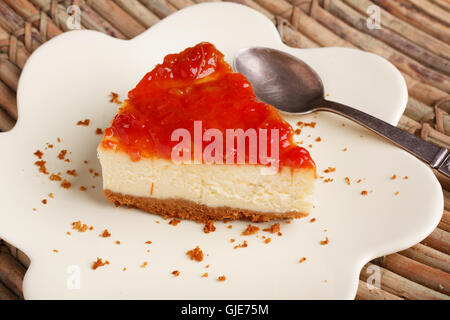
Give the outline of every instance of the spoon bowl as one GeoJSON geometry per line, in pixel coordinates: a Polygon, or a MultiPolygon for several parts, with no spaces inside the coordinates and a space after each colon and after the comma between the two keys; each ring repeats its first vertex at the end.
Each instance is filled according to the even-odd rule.
{"type": "Polygon", "coordinates": [[[314,103],[324,98],[324,88],[321,79],[313,69],[301,60],[284,52],[262,47],[254,47],[250,48],[241,49],[236,56],[234,62],[235,70],[245,75],[252,85],[255,93],[258,98],[263,101],[274,106],[281,111],[288,113],[303,114],[309,113],[313,111],[314,103]]]}

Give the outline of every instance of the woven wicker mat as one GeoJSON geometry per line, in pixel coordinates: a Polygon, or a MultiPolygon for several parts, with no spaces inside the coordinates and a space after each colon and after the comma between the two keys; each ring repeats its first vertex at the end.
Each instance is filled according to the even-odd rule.
{"type": "MultiPolygon", "coordinates": [[[[268,17],[277,27],[284,42],[291,46],[305,48],[328,46],[340,46],[357,48],[375,53],[389,59],[404,74],[410,94],[406,110],[397,126],[439,146],[450,147],[450,44],[450,0],[277,0],[240,0],[234,1],[256,9],[268,17]]],[[[127,39],[136,36],[163,18],[180,9],[206,0],[0,0],[0,131],[7,131],[13,127],[17,117],[16,92],[19,75],[29,55],[44,42],[68,30],[68,6],[77,5],[81,10],[81,28],[97,30],[118,38],[127,39]]],[[[445,197],[445,208],[443,217],[437,229],[421,243],[401,252],[373,260],[365,266],[361,272],[357,299],[450,299],[450,212],[450,181],[436,173],[442,186],[445,197]],[[371,275],[377,271],[381,277],[379,289],[368,284],[371,275]]],[[[30,261],[24,253],[0,239],[0,299],[22,299],[22,279],[30,261]]]]}

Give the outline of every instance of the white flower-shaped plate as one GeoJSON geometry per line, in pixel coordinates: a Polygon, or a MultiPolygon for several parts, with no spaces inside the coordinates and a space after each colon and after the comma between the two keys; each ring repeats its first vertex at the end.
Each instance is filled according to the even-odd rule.
{"type": "Polygon", "coordinates": [[[258,236],[241,236],[246,222],[216,223],[216,232],[205,234],[199,224],[187,220],[174,227],[160,217],[132,209],[116,208],[103,197],[100,177],[94,177],[89,168],[101,173],[95,150],[102,136],[95,135],[95,128],[107,128],[118,107],[108,101],[109,92],[116,91],[123,99],[129,90],[168,53],[178,52],[201,41],[210,41],[222,51],[230,63],[238,49],[250,46],[264,46],[276,48],[297,56],[311,65],[322,78],[330,99],[354,106],[396,125],[407,102],[407,91],[401,74],[388,62],[372,54],[344,48],[294,49],[283,45],[276,30],[266,17],[244,6],[226,3],[211,3],[191,7],[173,14],[133,40],[123,42],[93,31],[76,31],[63,34],[41,46],[30,58],[21,76],[18,93],[19,120],[13,131],[0,134],[0,236],[25,252],[32,261],[24,281],[24,296],[29,299],[82,299],[105,298],[172,299],[353,299],[356,293],[360,269],[370,259],[404,249],[424,239],[437,225],[443,209],[443,198],[439,184],[429,168],[410,155],[364,129],[338,116],[324,113],[287,119],[295,126],[296,121],[317,122],[316,128],[304,128],[298,138],[310,151],[318,166],[319,179],[316,190],[317,204],[309,218],[281,224],[281,236],[260,231],[258,236]],[[47,169],[51,173],[61,172],[73,185],[68,191],[38,171],[33,153],[38,149],[43,151],[47,169]],[[184,254],[197,245],[205,252],[205,259],[200,263],[192,261],[184,254]],[[83,233],[71,229],[71,223],[80,220],[95,229],[83,233]],[[91,266],[98,256],[111,263],[94,271],[91,266]],[[61,149],[68,149],[70,162],[61,161],[56,157],[61,149]],[[91,119],[90,127],[76,126],[77,120],[91,119]],[[105,228],[112,234],[108,239],[98,236],[105,228]],[[65,176],[68,169],[76,169],[78,177],[65,176]],[[246,239],[249,247],[234,249],[246,239]],[[322,172],[329,167],[337,168],[332,174],[322,172]],[[226,275],[226,282],[216,281],[219,275],[226,275]],[[269,244],[264,243],[263,235],[272,239],[269,244]],[[177,278],[170,273],[175,270],[181,271],[177,278]],[[327,236],[330,242],[326,245],[320,244],[327,236]],[[89,190],[81,192],[79,186],[86,186],[89,190]],[[55,146],[45,149],[46,142],[55,146]],[[347,176],[351,185],[344,183],[347,176]],[[399,178],[391,180],[393,173],[399,178]]]}

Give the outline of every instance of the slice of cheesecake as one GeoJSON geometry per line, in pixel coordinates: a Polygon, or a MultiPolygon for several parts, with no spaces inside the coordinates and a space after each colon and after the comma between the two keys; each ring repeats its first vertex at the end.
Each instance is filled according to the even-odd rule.
{"type": "Polygon", "coordinates": [[[249,82],[243,75],[233,72],[221,53],[212,44],[204,42],[176,54],[167,55],[162,63],[145,75],[135,88],[129,92],[128,97],[113,120],[98,148],[98,155],[102,166],[104,194],[109,200],[117,204],[133,206],[148,212],[168,217],[175,217],[200,221],[246,219],[254,221],[265,221],[282,218],[297,218],[307,215],[312,207],[316,169],[308,151],[293,143],[293,130],[274,107],[258,101],[249,82]]]}

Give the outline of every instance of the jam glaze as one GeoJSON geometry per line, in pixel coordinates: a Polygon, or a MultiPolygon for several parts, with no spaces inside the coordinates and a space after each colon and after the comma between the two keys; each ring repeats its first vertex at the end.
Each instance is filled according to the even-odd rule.
{"type": "MultiPolygon", "coordinates": [[[[218,129],[225,135],[226,129],[265,129],[269,132],[273,129],[279,129],[279,168],[286,166],[292,168],[316,168],[308,151],[293,142],[293,130],[289,123],[283,120],[278,111],[272,106],[258,101],[249,82],[242,74],[233,72],[231,68],[224,60],[223,54],[210,43],[202,42],[177,54],[170,54],[165,57],[163,62],[147,73],[134,89],[129,92],[128,97],[105,134],[102,144],[103,148],[126,152],[134,162],[144,158],[157,157],[171,159],[172,149],[180,142],[171,140],[172,133],[177,129],[183,128],[191,132],[191,142],[194,146],[194,121],[201,121],[203,133],[208,129],[218,129]]],[[[246,144],[246,163],[248,163],[249,155],[248,138],[246,144]]],[[[267,140],[267,149],[270,156],[270,132],[267,140]]],[[[258,164],[268,165],[257,157],[258,164]]],[[[202,143],[203,150],[209,143],[202,143]]]]}

